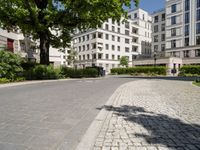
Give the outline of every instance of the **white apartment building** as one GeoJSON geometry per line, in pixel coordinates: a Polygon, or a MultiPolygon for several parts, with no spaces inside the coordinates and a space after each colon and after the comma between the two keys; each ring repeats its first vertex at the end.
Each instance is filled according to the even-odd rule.
{"type": "Polygon", "coordinates": [[[24,35],[18,31],[14,32],[9,32],[0,28],[0,49],[6,49],[14,53],[18,53],[19,54],[24,58],[28,60],[35,61],[39,59],[39,52],[36,48],[36,43],[30,40],[30,38],[22,36],[24,35]]]}
{"type": "Polygon", "coordinates": [[[138,57],[147,58],[151,56],[151,46],[152,40],[151,36],[152,32],[152,18],[150,14],[149,16],[149,13],[140,8],[138,8],[133,10],[132,10],[128,12],[128,18],[132,20],[133,22],[139,26],[138,32],[139,38],[138,37],[138,42],[140,46],[141,51],[141,55],[138,57]]]}
{"type": "Polygon", "coordinates": [[[100,28],[96,29],[92,29],[87,31],[83,33],[76,34],[73,39],[73,45],[74,49],[78,52],[78,62],[76,65],[79,67],[85,67],[94,65],[98,66],[102,66],[106,72],[107,73],[109,73],[111,68],[114,68],[119,67],[120,61],[119,61],[122,56],[126,56],[128,58],[130,67],[132,64],[132,60],[135,59],[138,54],[141,54],[141,47],[138,41],[139,41],[139,37],[138,32],[139,26],[133,23],[133,21],[129,20],[118,22],[111,20],[113,19],[108,19],[100,28]]]}
{"type": "MultiPolygon", "coordinates": [[[[4,49],[8,49],[10,51],[14,53],[18,53],[19,54],[24,58],[31,61],[35,61],[39,62],[40,60],[39,53],[39,49],[37,48],[39,44],[39,42],[38,41],[34,42],[29,39],[31,38],[25,37],[24,36],[24,35],[18,31],[14,32],[9,32],[0,28],[0,50],[4,49]]],[[[64,51],[64,52],[52,47],[50,47],[49,55],[50,63],[54,65],[55,66],[65,65],[67,64],[66,61],[67,50],[64,51]]]]}
{"type": "Polygon", "coordinates": [[[200,0],[166,0],[166,54],[167,56],[171,56],[183,58],[183,64],[200,64],[200,58],[199,60],[200,54],[200,0]]]}
{"type": "Polygon", "coordinates": [[[165,9],[162,9],[157,11],[152,14],[152,53],[159,56],[160,57],[166,56],[165,55],[165,9]]]}

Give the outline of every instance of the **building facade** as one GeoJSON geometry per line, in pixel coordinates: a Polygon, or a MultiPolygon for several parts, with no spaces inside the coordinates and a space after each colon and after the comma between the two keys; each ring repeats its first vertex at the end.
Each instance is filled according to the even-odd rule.
{"type": "Polygon", "coordinates": [[[200,64],[199,58],[200,56],[200,0],[166,0],[166,55],[168,56],[179,57],[183,59],[183,64],[200,64]]]}
{"type": "Polygon", "coordinates": [[[73,47],[78,53],[78,62],[76,65],[79,67],[85,67],[94,65],[98,66],[102,66],[106,72],[106,73],[110,73],[110,69],[115,68],[120,66],[120,59],[122,56],[126,56],[128,58],[130,67],[132,64],[132,60],[136,58],[138,56],[137,55],[141,54],[141,47],[140,49],[138,30],[139,29],[138,25],[134,24],[133,21],[129,20],[118,22],[115,21],[111,19],[109,19],[100,27],[101,28],[88,30],[87,32],[76,34],[73,39],[73,47]]]}
{"type": "Polygon", "coordinates": [[[158,56],[163,57],[165,56],[165,42],[166,44],[165,37],[165,9],[163,9],[157,11],[152,14],[152,53],[156,55],[160,55],[158,56]]]}
{"type": "Polygon", "coordinates": [[[141,55],[138,56],[142,58],[147,58],[151,57],[151,51],[152,53],[151,46],[152,40],[151,36],[152,32],[152,18],[150,14],[149,16],[149,13],[140,8],[136,9],[135,9],[128,12],[128,18],[132,20],[133,22],[139,26],[138,33],[139,36],[138,41],[141,51],[141,55]]]}

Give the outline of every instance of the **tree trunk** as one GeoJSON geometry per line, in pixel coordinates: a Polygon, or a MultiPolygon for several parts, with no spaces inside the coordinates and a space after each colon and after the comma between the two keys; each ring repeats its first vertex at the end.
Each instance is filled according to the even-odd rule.
{"type": "Polygon", "coordinates": [[[48,34],[47,33],[49,32],[44,33],[46,32],[42,32],[41,34],[40,32],[40,64],[49,65],[49,47],[50,47],[48,34]]]}

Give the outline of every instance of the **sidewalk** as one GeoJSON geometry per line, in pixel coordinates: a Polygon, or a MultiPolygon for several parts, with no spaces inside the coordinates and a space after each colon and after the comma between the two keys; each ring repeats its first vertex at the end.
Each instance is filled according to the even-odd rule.
{"type": "Polygon", "coordinates": [[[199,150],[200,148],[200,104],[199,100],[200,94],[200,88],[194,86],[189,82],[182,81],[146,80],[139,80],[141,81],[136,81],[125,84],[118,88],[106,104],[93,122],[80,143],[77,148],[77,150],[169,150],[199,150]]]}

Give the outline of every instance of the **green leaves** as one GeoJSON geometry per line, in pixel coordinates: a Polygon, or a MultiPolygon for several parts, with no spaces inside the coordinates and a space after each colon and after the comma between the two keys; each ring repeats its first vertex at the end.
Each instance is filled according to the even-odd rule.
{"type": "Polygon", "coordinates": [[[127,67],[128,67],[128,63],[129,61],[127,57],[126,56],[122,56],[120,59],[120,65],[127,67]]]}

